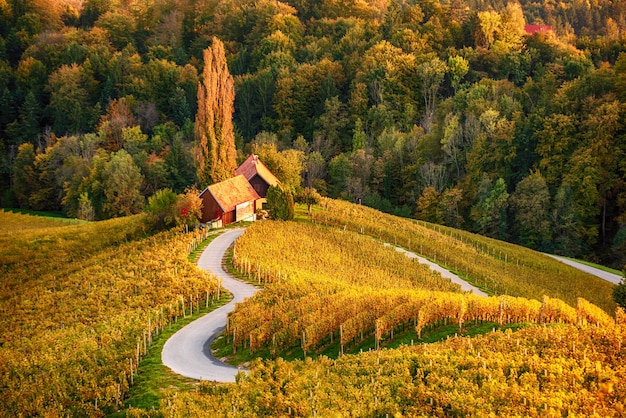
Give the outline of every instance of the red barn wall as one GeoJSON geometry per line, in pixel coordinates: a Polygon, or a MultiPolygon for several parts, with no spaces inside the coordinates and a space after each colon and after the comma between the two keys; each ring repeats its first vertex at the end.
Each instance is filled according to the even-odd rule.
{"type": "Polygon", "coordinates": [[[207,190],[202,196],[203,205],[202,210],[202,215],[201,222],[205,223],[215,219],[221,216],[223,212],[209,191],[207,190]]]}

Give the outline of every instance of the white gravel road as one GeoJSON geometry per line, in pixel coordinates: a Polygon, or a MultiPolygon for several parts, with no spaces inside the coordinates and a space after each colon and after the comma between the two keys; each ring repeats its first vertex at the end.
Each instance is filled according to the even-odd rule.
{"type": "Polygon", "coordinates": [[[580,270],[593,275],[610,282],[614,284],[619,284],[623,276],[616,274],[612,273],[593,267],[556,255],[546,254],[547,255],[562,262],[580,270]]]}
{"type": "Polygon", "coordinates": [[[223,233],[212,241],[202,254],[198,262],[199,267],[212,273],[222,280],[222,286],[233,294],[233,299],[227,304],[209,313],[186,326],[177,332],[165,343],[162,353],[162,362],[176,373],[190,378],[220,382],[235,382],[235,376],[239,373],[239,369],[218,360],[211,353],[210,346],[212,342],[225,328],[228,313],[233,310],[236,304],[253,295],[260,289],[234,279],[227,274],[222,267],[223,255],[230,246],[244,231],[243,229],[234,229],[223,233]]]}

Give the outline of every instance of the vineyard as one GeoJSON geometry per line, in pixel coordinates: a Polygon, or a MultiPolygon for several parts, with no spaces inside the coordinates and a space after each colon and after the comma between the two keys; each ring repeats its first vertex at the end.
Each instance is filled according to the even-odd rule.
{"type": "Polygon", "coordinates": [[[223,417],[290,416],[322,417],[417,416],[516,416],[533,417],[586,416],[623,417],[626,399],[625,330],[623,326],[556,326],[530,326],[517,331],[495,332],[474,338],[458,337],[439,343],[342,356],[335,360],[324,357],[291,362],[281,360],[256,361],[249,375],[240,379],[238,384],[226,387],[205,382],[199,391],[172,394],[162,405],[161,411],[165,417],[200,416],[207,411],[223,417]]]}
{"type": "MultiPolygon", "coordinates": [[[[267,358],[253,360],[248,375],[240,375],[235,385],[204,383],[192,390],[165,392],[158,412],[133,408],[122,410],[128,416],[203,416],[209,409],[216,416],[623,416],[626,402],[625,331],[626,314],[613,306],[601,283],[588,281],[588,277],[537,253],[463,232],[396,218],[346,203],[327,200],[313,214],[312,222],[258,222],[250,225],[232,249],[232,262],[239,275],[264,286],[264,290],[241,304],[230,314],[225,336],[232,352],[267,358]],[[405,247],[455,269],[494,295],[486,298],[462,292],[460,287],[384,243],[405,247]],[[385,348],[409,333],[417,338],[445,324],[460,334],[441,342],[385,348]],[[494,331],[471,339],[461,334],[477,324],[524,324],[519,330],[494,331]],[[373,341],[369,350],[357,354],[365,341],[373,341]],[[299,357],[304,360],[284,361],[281,357],[299,357]]],[[[138,362],[150,351],[150,343],[171,322],[212,303],[220,291],[220,284],[189,262],[188,255],[205,237],[197,233],[181,234],[172,231],[146,237],[142,216],[78,225],[0,212],[0,416],[99,416],[119,410],[138,375],[138,362]]]]}
{"type": "Polygon", "coordinates": [[[143,231],[144,222],[141,216],[79,225],[66,225],[34,217],[0,212],[0,270],[2,274],[0,291],[0,416],[99,416],[120,406],[137,372],[137,365],[148,350],[152,340],[169,323],[211,303],[219,291],[219,285],[214,278],[200,271],[187,260],[187,255],[200,236],[170,232],[147,237],[143,231]]]}
{"type": "Polygon", "coordinates": [[[339,354],[373,334],[377,349],[382,341],[393,338],[395,332],[414,328],[419,338],[424,327],[450,322],[458,324],[460,332],[465,322],[526,323],[611,324],[614,320],[600,309],[579,297],[574,308],[559,299],[544,296],[540,301],[504,295],[486,298],[459,292],[459,288],[430,270],[368,236],[325,226],[300,223],[266,222],[251,226],[235,244],[234,263],[241,273],[266,284],[264,291],[240,306],[230,315],[228,335],[235,349],[246,349],[253,353],[261,349],[268,349],[274,356],[299,346],[305,354],[318,351],[334,341],[339,341],[339,354]]]}
{"type": "Polygon", "coordinates": [[[611,296],[612,284],[556,261],[533,250],[463,231],[385,214],[370,208],[338,200],[324,199],[322,203],[323,210],[313,212],[313,222],[333,226],[371,236],[409,249],[425,256],[444,266],[465,276],[469,282],[493,295],[508,295],[540,300],[546,295],[562,300],[575,307],[578,298],[582,297],[599,306],[611,314],[616,308],[611,296]]]}
{"type": "MultiPolygon", "coordinates": [[[[161,403],[160,413],[167,417],[196,416],[212,410],[216,416],[355,416],[624,416],[626,400],[625,312],[617,308],[615,318],[587,300],[570,295],[574,305],[543,295],[539,300],[503,295],[484,298],[459,292],[456,287],[442,281],[434,274],[400,256],[380,241],[401,242],[404,237],[427,251],[438,248],[435,243],[404,233],[411,226],[399,225],[385,232],[380,228],[374,239],[364,234],[365,221],[353,233],[348,222],[341,227],[270,221],[252,225],[235,244],[233,259],[240,274],[265,285],[264,290],[241,305],[229,317],[228,337],[236,349],[260,353],[265,351],[278,358],[254,361],[248,375],[241,376],[236,385],[222,386],[206,382],[195,392],[173,393],[161,403]],[[430,324],[454,323],[461,330],[470,323],[481,322],[528,324],[522,329],[490,332],[474,338],[455,336],[440,343],[402,346],[397,349],[382,349],[380,345],[405,329],[414,329],[418,336],[430,324]],[[357,354],[342,354],[342,350],[372,335],[376,343],[375,349],[357,354]],[[296,346],[304,352],[304,360],[286,361],[279,357],[296,346]],[[332,358],[317,354],[334,341],[339,343],[339,353],[332,358]]],[[[457,246],[480,247],[475,259],[488,258],[499,251],[511,250],[503,257],[518,267],[540,262],[524,252],[475,237],[456,236],[457,246]]],[[[444,234],[419,224],[419,231],[433,239],[444,239],[444,234]]],[[[437,252],[437,256],[457,261],[452,253],[437,252]]],[[[546,261],[545,271],[557,270],[546,261]]],[[[354,221],[363,220],[352,214],[354,221]]]]}

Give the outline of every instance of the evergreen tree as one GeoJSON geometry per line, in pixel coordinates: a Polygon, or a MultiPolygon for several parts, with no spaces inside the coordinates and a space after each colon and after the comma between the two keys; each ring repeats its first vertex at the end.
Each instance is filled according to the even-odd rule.
{"type": "Polygon", "coordinates": [[[289,189],[285,188],[279,185],[269,187],[266,195],[268,208],[270,213],[270,218],[276,220],[293,220],[295,213],[295,204],[293,194],[289,189]]]}
{"type": "Polygon", "coordinates": [[[20,207],[24,208],[28,208],[29,203],[29,199],[36,189],[38,184],[36,171],[34,166],[36,157],[34,146],[28,142],[20,146],[16,157],[13,163],[12,168],[13,178],[12,176],[13,183],[12,187],[20,207]]]}

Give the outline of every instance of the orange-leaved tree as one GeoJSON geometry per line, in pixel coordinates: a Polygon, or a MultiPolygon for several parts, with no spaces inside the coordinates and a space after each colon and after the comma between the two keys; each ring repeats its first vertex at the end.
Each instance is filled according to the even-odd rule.
{"type": "Polygon", "coordinates": [[[223,43],[218,39],[214,37],[211,46],[204,51],[204,68],[197,94],[198,108],[195,124],[195,136],[196,140],[195,155],[196,167],[199,181],[202,186],[227,179],[233,176],[236,168],[236,153],[234,133],[232,118],[234,110],[234,81],[228,70],[223,43]]]}

